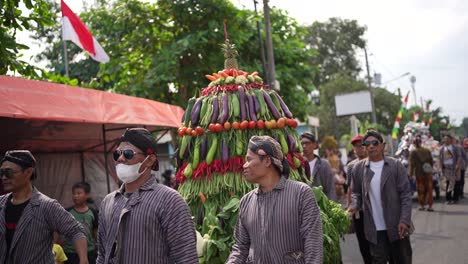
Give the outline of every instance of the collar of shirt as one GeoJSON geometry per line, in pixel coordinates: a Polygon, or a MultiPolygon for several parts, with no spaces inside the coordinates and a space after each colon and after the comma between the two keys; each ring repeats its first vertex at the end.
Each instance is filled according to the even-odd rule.
{"type": "MultiPolygon", "coordinates": [[[[368,167],[370,166],[370,162],[369,158],[366,158],[365,162],[365,166],[368,167]]],[[[383,162],[384,160],[384,165],[388,165],[388,161],[387,157],[384,156],[383,162]]]]}
{"type": "MultiPolygon", "coordinates": [[[[286,181],[287,180],[285,176],[281,176],[280,180],[277,184],[273,189],[272,191],[275,190],[280,190],[284,189],[286,181]]],[[[264,192],[262,192],[259,187],[258,187],[255,192],[257,195],[262,194],[266,193],[264,192]]]]}
{"type": "MultiPolygon", "coordinates": [[[[151,175],[151,176],[143,185],[138,188],[138,192],[141,191],[143,191],[154,190],[156,182],[156,177],[153,175],[151,175]]],[[[117,190],[116,194],[124,195],[125,191],[125,184],[121,184],[123,185],[117,190]]]]}

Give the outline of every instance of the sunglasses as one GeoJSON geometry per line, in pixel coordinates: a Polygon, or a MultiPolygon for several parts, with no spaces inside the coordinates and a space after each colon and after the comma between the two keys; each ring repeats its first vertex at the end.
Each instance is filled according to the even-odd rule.
{"type": "Polygon", "coordinates": [[[114,161],[117,161],[122,154],[126,160],[130,160],[133,159],[136,154],[145,154],[141,152],[135,152],[134,150],[130,149],[126,149],[122,150],[115,150],[113,153],[113,157],[114,161]]]}
{"type": "Polygon", "coordinates": [[[14,170],[10,168],[6,168],[4,169],[0,169],[0,178],[4,176],[9,179],[12,179],[16,173],[22,172],[20,171],[14,171],[14,170]]]}
{"type": "Polygon", "coordinates": [[[368,141],[367,140],[363,142],[363,146],[368,146],[372,145],[374,146],[378,146],[381,142],[377,140],[374,140],[368,141]]]}

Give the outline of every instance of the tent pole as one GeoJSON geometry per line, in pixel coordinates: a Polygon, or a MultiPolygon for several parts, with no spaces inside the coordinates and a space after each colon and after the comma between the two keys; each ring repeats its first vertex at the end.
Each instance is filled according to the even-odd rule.
{"type": "Polygon", "coordinates": [[[86,181],[85,178],[84,161],[84,152],[80,152],[81,166],[81,170],[82,182],[85,182],[86,181]]]}
{"type": "Polygon", "coordinates": [[[107,154],[107,150],[106,133],[105,124],[103,124],[102,127],[103,140],[104,150],[104,161],[106,177],[107,189],[107,193],[110,193],[110,183],[108,167],[107,154]]]}

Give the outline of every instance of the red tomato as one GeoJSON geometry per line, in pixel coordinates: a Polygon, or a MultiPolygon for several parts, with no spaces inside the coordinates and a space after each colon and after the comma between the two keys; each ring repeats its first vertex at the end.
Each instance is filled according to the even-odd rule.
{"type": "Polygon", "coordinates": [[[192,133],[193,129],[191,128],[187,128],[186,133],[186,135],[192,135],[192,133]]]}
{"type": "Polygon", "coordinates": [[[218,132],[222,132],[223,130],[223,126],[221,124],[217,123],[215,125],[215,131],[218,132]]]}
{"type": "Polygon", "coordinates": [[[248,128],[249,122],[246,120],[245,120],[241,122],[240,127],[241,130],[244,130],[248,128]]]}
{"type": "Polygon", "coordinates": [[[192,130],[191,134],[194,138],[195,137],[198,135],[196,130],[192,130]]]}
{"type": "Polygon", "coordinates": [[[185,136],[185,130],[188,128],[184,127],[180,127],[178,130],[178,134],[181,138],[184,134],[185,136]]]}
{"type": "Polygon", "coordinates": [[[235,131],[236,130],[240,128],[240,126],[239,122],[236,121],[232,123],[232,127],[235,131]]]}
{"type": "Polygon", "coordinates": [[[262,120],[258,120],[257,123],[257,128],[260,129],[264,129],[265,127],[265,122],[262,120]]]}
{"type": "Polygon", "coordinates": [[[210,132],[211,132],[215,133],[216,131],[215,124],[211,123],[210,123],[208,128],[210,132]]]}
{"type": "Polygon", "coordinates": [[[248,125],[248,127],[251,131],[252,130],[256,127],[256,122],[254,121],[250,121],[248,125]]]}
{"type": "Polygon", "coordinates": [[[198,136],[199,135],[203,135],[204,133],[204,129],[202,127],[198,126],[197,126],[195,130],[198,136]]]}
{"type": "Polygon", "coordinates": [[[281,129],[282,127],[283,129],[286,124],[286,119],[283,117],[282,117],[278,119],[277,123],[277,127],[281,129]]]}
{"type": "Polygon", "coordinates": [[[223,129],[227,131],[231,129],[231,124],[227,121],[226,121],[223,126],[225,128],[223,129]]]}
{"type": "Polygon", "coordinates": [[[292,119],[292,127],[295,128],[298,126],[298,122],[294,119],[292,119]]]}

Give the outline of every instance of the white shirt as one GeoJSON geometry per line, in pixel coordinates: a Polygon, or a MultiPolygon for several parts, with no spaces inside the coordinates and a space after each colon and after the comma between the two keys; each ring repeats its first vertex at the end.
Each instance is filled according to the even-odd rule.
{"type": "Polygon", "coordinates": [[[313,173],[315,165],[317,161],[317,160],[316,156],[312,161],[309,161],[310,173],[311,176],[313,176],[313,173]]]}
{"type": "Polygon", "coordinates": [[[373,218],[377,231],[387,230],[386,225],[384,217],[381,196],[381,177],[382,171],[384,164],[384,160],[376,162],[370,162],[370,168],[374,173],[374,174],[370,183],[370,190],[369,192],[373,218]]]}
{"type": "Polygon", "coordinates": [[[444,165],[448,166],[452,166],[454,163],[453,154],[452,156],[453,150],[452,144],[448,146],[444,146],[443,149],[443,161],[444,165]]]}

